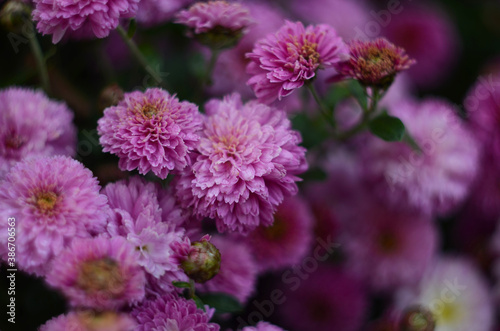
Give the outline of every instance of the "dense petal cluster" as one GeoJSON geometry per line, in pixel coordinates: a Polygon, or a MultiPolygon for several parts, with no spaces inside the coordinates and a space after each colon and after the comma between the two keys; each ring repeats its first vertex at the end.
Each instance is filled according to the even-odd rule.
{"type": "Polygon", "coordinates": [[[211,316],[210,312],[207,313],[198,308],[193,300],[188,300],[169,294],[162,297],[159,297],[154,300],[144,302],[133,310],[132,314],[137,321],[138,325],[135,331],[164,330],[187,331],[195,330],[198,331],[219,331],[220,327],[214,323],[209,323],[211,316]]]}
{"type": "Polygon", "coordinates": [[[61,315],[53,318],[40,327],[38,331],[134,331],[136,326],[135,320],[131,317],[125,314],[120,314],[113,312],[109,312],[97,313],[93,311],[74,311],[65,315],[61,315]]]}
{"type": "MultiPolygon", "coordinates": [[[[16,260],[20,268],[26,271],[42,275],[50,268],[53,257],[60,255],[74,238],[90,237],[89,229],[103,229],[106,221],[107,205],[107,198],[99,193],[100,187],[97,180],[92,177],[92,173],[80,163],[68,157],[60,156],[54,157],[37,157],[28,159],[17,164],[0,184],[0,215],[7,230],[7,219],[14,217],[16,221],[16,260]]],[[[0,236],[1,247],[7,247],[7,231],[3,231],[0,236]]]]}
{"type": "Polygon", "coordinates": [[[177,22],[183,24],[192,29],[195,34],[200,34],[209,32],[215,29],[222,29],[227,30],[228,33],[241,31],[247,27],[251,22],[249,11],[245,6],[239,3],[217,0],[219,1],[198,2],[193,5],[187,10],[181,11],[177,16],[177,22]]]}
{"type": "Polygon", "coordinates": [[[253,101],[243,104],[237,93],[220,100],[210,100],[205,107],[208,116],[205,122],[203,134],[198,147],[198,155],[194,159],[192,168],[179,178],[176,184],[177,194],[184,207],[190,207],[197,216],[215,218],[220,233],[228,230],[246,232],[260,225],[269,226],[273,221],[273,214],[285,196],[291,196],[297,194],[296,175],[306,171],[305,149],[297,145],[302,141],[299,133],[291,129],[291,125],[284,112],[253,101]]]}
{"type": "Polygon", "coordinates": [[[410,134],[420,147],[421,151],[414,150],[407,143],[388,143],[376,138],[372,138],[363,145],[362,158],[361,163],[364,167],[364,176],[367,181],[373,184],[376,192],[390,203],[394,205],[433,214],[438,213],[443,214],[449,212],[463,201],[476,174],[478,166],[478,151],[477,144],[450,104],[443,101],[430,99],[420,102],[405,101],[391,106],[389,112],[402,120],[410,134]]]}
{"type": "Polygon", "coordinates": [[[63,292],[68,298],[72,306],[79,307],[94,308],[99,310],[108,309],[117,309],[127,304],[139,302],[145,296],[145,276],[143,271],[140,267],[133,247],[124,238],[118,237],[108,239],[103,237],[90,239],[75,239],[69,248],[60,254],[55,260],[53,267],[47,275],[47,283],[63,292]]]}
{"type": "Polygon", "coordinates": [[[305,82],[315,77],[317,69],[331,67],[336,63],[347,59],[348,53],[347,47],[332,27],[322,24],[314,26],[310,25],[306,27],[300,22],[293,23],[287,20],[285,25],[274,34],[270,34],[256,43],[252,52],[246,55],[252,61],[248,64],[247,71],[252,76],[247,83],[254,91],[260,102],[269,103],[277,99],[281,100],[282,98],[291,94],[294,90],[303,86],[305,82]]]}
{"type": "Polygon", "coordinates": [[[65,34],[73,35],[76,37],[92,38],[94,36],[98,38],[103,38],[108,36],[111,30],[114,30],[118,26],[120,18],[124,18],[133,17],[137,11],[139,0],[104,0],[100,1],[92,0],[87,1],[53,0],[34,0],[35,8],[33,12],[33,18],[37,25],[37,29],[44,35],[48,34],[52,35],[52,42],[57,43],[62,39],[65,34]]]}
{"type": "Polygon", "coordinates": [[[334,65],[340,77],[356,79],[363,85],[375,87],[386,88],[393,82],[397,73],[410,68],[416,61],[410,58],[403,49],[396,46],[382,37],[372,41],[364,41],[354,40],[349,45],[350,56],[349,60],[337,63],[334,65]]]}
{"type": "Polygon", "coordinates": [[[201,116],[196,105],[185,101],[181,102],[174,96],[163,90],[156,88],[151,88],[143,92],[137,92],[126,93],[123,100],[116,106],[107,108],[104,112],[104,117],[98,121],[98,132],[100,136],[100,143],[104,146],[103,151],[117,155],[120,159],[119,163],[120,169],[129,171],[137,169],[142,174],[146,174],[150,171],[162,179],[166,178],[169,172],[175,170],[181,170],[189,164],[189,152],[195,148],[199,140],[198,132],[201,128],[201,116]]]}
{"type": "Polygon", "coordinates": [[[72,121],[74,116],[64,103],[51,100],[42,92],[24,88],[11,87],[0,91],[0,178],[4,176],[15,163],[29,156],[74,155],[76,144],[76,131],[72,121]]]}

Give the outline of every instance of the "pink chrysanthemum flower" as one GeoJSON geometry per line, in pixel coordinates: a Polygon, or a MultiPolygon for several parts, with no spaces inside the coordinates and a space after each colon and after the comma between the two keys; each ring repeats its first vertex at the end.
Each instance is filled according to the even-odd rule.
{"type": "Polygon", "coordinates": [[[101,313],[97,313],[93,311],[74,311],[65,315],[61,315],[53,318],[40,327],[38,331],[134,331],[136,327],[136,323],[134,319],[127,315],[109,311],[101,313]]]}
{"type": "Polygon", "coordinates": [[[176,224],[162,221],[162,213],[158,201],[158,187],[153,183],[149,183],[139,177],[134,177],[126,181],[120,181],[116,183],[108,184],[102,191],[108,198],[111,211],[107,227],[107,232],[111,237],[120,236],[126,238],[128,242],[132,244],[139,255],[138,262],[145,270],[155,278],[165,277],[169,279],[169,283],[175,280],[188,280],[179,265],[174,259],[173,245],[182,241],[185,231],[181,228],[177,228],[176,224]]]}
{"type": "Polygon", "coordinates": [[[197,284],[196,288],[202,292],[222,292],[233,296],[238,299],[241,303],[245,303],[246,301],[255,290],[257,274],[257,268],[248,247],[243,243],[236,240],[220,236],[214,236],[211,241],[217,248],[220,252],[221,256],[221,261],[219,273],[215,277],[203,284],[197,284]]]}
{"type": "Polygon", "coordinates": [[[116,106],[107,108],[104,112],[104,117],[98,121],[98,132],[100,136],[100,142],[104,147],[103,151],[117,155],[120,159],[119,164],[120,169],[129,171],[137,169],[142,174],[146,174],[151,171],[160,178],[165,179],[170,171],[184,169],[189,163],[189,153],[197,146],[199,139],[198,132],[201,128],[202,121],[196,105],[185,101],[181,102],[174,96],[161,89],[153,88],[142,92],[137,92],[126,93],[124,99],[116,106]]]}
{"type": "Polygon", "coordinates": [[[364,41],[354,40],[349,45],[350,56],[349,60],[337,63],[334,66],[337,71],[339,76],[335,76],[335,79],[342,78],[350,78],[358,80],[362,85],[382,88],[386,88],[392,84],[397,73],[410,68],[416,61],[409,58],[403,49],[396,46],[382,37],[372,41],[364,41]]]}
{"type": "Polygon", "coordinates": [[[416,290],[412,288],[398,293],[398,305],[403,310],[410,306],[419,305],[431,311],[436,321],[435,331],[490,331],[494,322],[494,308],[487,280],[482,276],[476,266],[467,260],[457,258],[441,257],[435,261],[434,265],[429,269],[416,290]]]}
{"type": "Polygon", "coordinates": [[[291,196],[297,194],[296,175],[306,170],[305,149],[297,145],[301,142],[300,134],[291,129],[291,125],[284,112],[253,101],[243,104],[237,93],[220,100],[210,100],[205,107],[208,116],[205,122],[204,130],[192,168],[177,180],[176,187],[178,196],[184,207],[191,207],[197,216],[215,218],[220,233],[226,230],[244,232],[254,229],[259,225],[269,226],[273,221],[273,213],[286,196],[291,196]]]}
{"type": "Polygon", "coordinates": [[[220,331],[220,326],[214,323],[208,323],[214,311],[212,310],[205,312],[198,308],[193,300],[188,300],[169,294],[162,297],[159,297],[154,300],[147,300],[133,310],[132,314],[137,321],[138,325],[136,331],[166,330],[185,331],[220,331]]]}
{"type": "Polygon", "coordinates": [[[101,310],[110,309],[117,309],[127,304],[139,302],[145,296],[145,275],[138,262],[134,247],[123,238],[117,237],[109,239],[101,237],[90,239],[76,239],[72,242],[71,246],[55,259],[53,266],[46,278],[48,284],[62,291],[69,300],[72,306],[79,307],[93,308],[101,310]]]}
{"type": "Polygon", "coordinates": [[[74,156],[76,143],[76,130],[72,123],[73,115],[65,104],[51,100],[42,92],[24,88],[13,88],[0,90],[0,178],[2,178],[15,163],[29,156],[43,156],[61,155],[74,156]]]}
{"type": "Polygon", "coordinates": [[[402,142],[394,143],[388,143],[372,136],[362,147],[362,164],[364,168],[364,178],[373,185],[375,191],[385,200],[395,206],[417,210],[423,213],[444,214],[449,212],[460,204],[466,196],[475,177],[478,166],[478,149],[477,144],[451,105],[443,101],[429,99],[422,102],[407,101],[392,105],[389,109],[390,114],[401,118],[409,133],[415,140],[422,150],[421,152],[414,150],[407,144],[402,142]]]}
{"type": "Polygon", "coordinates": [[[52,43],[57,43],[62,39],[65,34],[73,35],[78,38],[91,38],[94,36],[98,38],[103,38],[108,36],[111,30],[114,30],[118,26],[120,18],[126,18],[133,17],[137,10],[139,0],[110,0],[78,2],[63,0],[34,0],[35,8],[33,12],[33,19],[37,24],[37,28],[43,35],[52,34],[52,43]]]}
{"type": "MultiPolygon", "coordinates": [[[[88,230],[102,230],[105,225],[107,209],[107,198],[99,193],[98,181],[92,177],[92,173],[80,163],[68,157],[60,156],[30,158],[17,164],[0,184],[0,213],[2,221],[6,228],[8,218],[16,218],[16,261],[23,270],[41,275],[51,268],[51,263],[54,257],[59,255],[69,244],[75,238],[82,238],[91,236],[88,230]]],[[[1,247],[7,247],[7,230],[0,235],[1,247]]]]}
{"type": "Polygon", "coordinates": [[[307,253],[312,242],[313,228],[313,217],[307,203],[303,200],[297,197],[291,197],[285,199],[278,209],[274,216],[274,222],[270,227],[259,226],[255,231],[251,232],[245,240],[248,244],[255,258],[257,264],[260,271],[274,270],[300,263],[307,253]]]}
{"type": "Polygon", "coordinates": [[[252,61],[248,64],[247,72],[253,76],[246,83],[251,86],[259,100],[265,103],[269,103],[277,99],[281,100],[284,97],[289,95],[296,89],[302,87],[304,83],[315,77],[317,69],[331,67],[336,63],[347,59],[348,50],[345,44],[332,27],[324,24],[304,27],[301,22],[293,23],[287,20],[285,25],[274,34],[271,34],[257,42],[252,52],[246,55],[252,61]]]}
{"type": "Polygon", "coordinates": [[[187,26],[201,43],[214,48],[225,48],[233,46],[241,37],[248,26],[252,23],[248,9],[242,3],[223,1],[212,1],[204,2],[200,1],[191,6],[188,10],[184,10],[178,13],[176,22],[187,26]]]}
{"type": "Polygon", "coordinates": [[[283,273],[282,280],[286,285],[283,297],[287,297],[282,304],[277,306],[277,311],[283,322],[295,330],[329,331],[333,330],[356,331],[362,328],[367,306],[367,297],[361,283],[350,276],[333,267],[323,265],[318,267],[317,261],[313,259],[314,263],[305,263],[296,271],[283,273]]]}
{"type": "Polygon", "coordinates": [[[437,232],[431,219],[412,213],[394,211],[377,202],[368,201],[369,197],[364,197],[365,203],[359,204],[363,199],[358,199],[357,211],[352,218],[344,220],[345,227],[341,241],[341,246],[347,257],[346,268],[358,277],[368,283],[373,290],[380,291],[394,290],[394,288],[417,283],[422,277],[426,269],[430,264],[437,247],[437,232]]]}
{"type": "Polygon", "coordinates": [[[147,27],[155,25],[164,23],[172,19],[178,11],[194,2],[196,0],[170,0],[166,1],[162,0],[140,0],[139,5],[136,17],[137,22],[142,25],[147,27]]]}
{"type": "Polygon", "coordinates": [[[260,322],[254,327],[246,327],[241,330],[242,331],[285,331],[281,328],[266,322],[260,322]]]}

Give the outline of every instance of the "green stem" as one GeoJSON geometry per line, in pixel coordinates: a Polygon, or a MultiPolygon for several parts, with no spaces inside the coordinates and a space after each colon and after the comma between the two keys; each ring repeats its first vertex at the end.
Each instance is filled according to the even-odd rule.
{"type": "Polygon", "coordinates": [[[221,51],[217,49],[211,49],[211,55],[205,77],[204,82],[207,86],[211,86],[213,84],[212,77],[215,66],[219,55],[220,55],[221,51]]]}
{"type": "Polygon", "coordinates": [[[332,113],[329,112],[328,108],[324,105],[319,96],[312,82],[309,82],[305,84],[311,93],[316,103],[318,104],[320,111],[327,121],[335,128],[336,125],[335,120],[332,113]]]}
{"type": "Polygon", "coordinates": [[[161,77],[154,71],[148,63],[146,59],[139,49],[135,42],[130,38],[128,37],[127,33],[121,25],[118,25],[117,29],[116,29],[126,44],[133,55],[139,63],[145,70],[155,80],[158,85],[163,85],[163,81],[161,77]]]}
{"type": "Polygon", "coordinates": [[[41,82],[43,88],[47,94],[50,94],[50,86],[48,72],[41,48],[36,36],[35,29],[33,25],[33,33],[29,33],[28,35],[30,46],[36,61],[37,67],[41,82]]]}
{"type": "Polygon", "coordinates": [[[189,285],[190,283],[189,291],[189,295],[191,299],[194,299],[195,297],[195,284],[193,280],[191,279],[190,278],[189,285]]]}

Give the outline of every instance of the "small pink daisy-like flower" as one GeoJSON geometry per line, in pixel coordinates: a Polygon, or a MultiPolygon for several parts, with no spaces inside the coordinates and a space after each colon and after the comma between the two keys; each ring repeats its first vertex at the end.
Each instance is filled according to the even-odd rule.
{"type": "Polygon", "coordinates": [[[176,22],[183,24],[189,27],[199,41],[208,46],[216,48],[225,48],[233,46],[241,37],[251,22],[249,10],[243,5],[235,2],[219,1],[210,1],[206,2],[198,2],[193,5],[187,10],[181,11],[177,16],[176,22]]]}
{"type": "Polygon", "coordinates": [[[313,226],[314,221],[309,207],[305,201],[297,197],[291,197],[285,199],[278,209],[274,216],[274,222],[270,227],[260,226],[252,232],[244,239],[248,244],[255,258],[257,264],[260,271],[270,270],[274,270],[300,263],[307,253],[312,242],[313,226]]]}
{"type": "Polygon", "coordinates": [[[65,315],[61,315],[53,318],[40,327],[38,331],[134,331],[136,327],[136,323],[134,319],[127,315],[109,311],[100,313],[97,313],[93,311],[74,311],[65,315]]]}
{"type": "Polygon", "coordinates": [[[4,90],[0,90],[0,103],[1,107],[0,116],[0,178],[4,176],[15,163],[29,156],[44,156],[61,155],[74,156],[76,143],[76,130],[72,123],[73,115],[65,104],[51,100],[42,92],[29,89],[12,87],[4,90]]]}
{"type": "Polygon", "coordinates": [[[254,327],[246,327],[241,330],[242,331],[285,331],[281,328],[266,322],[260,322],[254,327]]]}
{"type": "Polygon", "coordinates": [[[205,106],[207,117],[198,149],[199,153],[194,159],[192,168],[177,179],[176,185],[177,195],[183,206],[192,208],[195,216],[215,218],[219,232],[230,231],[246,232],[255,228],[259,225],[269,226],[273,221],[273,213],[286,196],[291,196],[297,194],[296,175],[306,170],[305,149],[297,145],[301,142],[300,134],[291,129],[291,125],[284,112],[254,101],[242,104],[239,94],[234,94],[221,100],[211,100],[205,106]]]}
{"type": "Polygon", "coordinates": [[[107,108],[104,112],[104,117],[98,121],[98,132],[100,136],[100,142],[104,147],[103,151],[117,155],[120,159],[119,164],[120,169],[131,171],[137,169],[142,174],[146,174],[151,171],[160,178],[165,179],[170,171],[184,169],[189,163],[189,153],[197,146],[199,139],[198,131],[201,130],[202,121],[196,105],[185,101],[181,102],[174,96],[159,88],[153,88],[142,92],[137,92],[126,93],[123,100],[116,106],[107,108]]]}
{"type": "MultiPolygon", "coordinates": [[[[7,229],[7,218],[15,218],[16,231],[16,261],[23,270],[41,275],[51,268],[51,263],[55,256],[60,255],[74,238],[90,237],[89,229],[100,231],[104,228],[108,208],[106,196],[99,194],[100,188],[96,179],[92,177],[92,173],[79,162],[68,157],[60,156],[30,158],[17,164],[0,184],[0,216],[7,229]]],[[[7,231],[1,233],[0,240],[2,247],[7,247],[7,231]]]]}
{"type": "Polygon", "coordinates": [[[52,43],[58,43],[66,33],[81,38],[91,38],[94,36],[98,38],[103,38],[108,36],[111,30],[114,30],[118,26],[120,18],[126,18],[134,16],[138,6],[139,0],[110,0],[78,2],[63,0],[34,0],[35,8],[33,12],[33,19],[37,24],[37,28],[43,35],[52,34],[52,43]]]}
{"type": "Polygon", "coordinates": [[[208,323],[214,311],[205,312],[198,308],[193,300],[188,300],[178,297],[173,294],[169,294],[162,297],[159,297],[154,300],[147,300],[142,303],[133,310],[132,314],[137,321],[138,325],[136,331],[168,330],[183,331],[220,331],[220,326],[214,323],[208,323]]]}
{"type": "Polygon", "coordinates": [[[257,274],[257,268],[248,247],[243,243],[236,240],[220,236],[214,236],[211,241],[217,248],[220,252],[221,256],[221,261],[219,273],[215,277],[203,284],[197,284],[196,288],[202,292],[222,292],[233,296],[238,299],[241,303],[245,303],[255,289],[257,274]]]}
{"type": "Polygon", "coordinates": [[[314,26],[310,25],[305,28],[301,22],[293,23],[287,20],[285,25],[274,34],[271,34],[257,42],[252,52],[246,55],[252,61],[248,64],[247,71],[252,76],[247,83],[254,91],[260,102],[269,103],[289,95],[296,89],[302,87],[304,83],[315,77],[317,69],[331,67],[336,63],[347,59],[348,53],[347,47],[332,27],[323,24],[314,26]]]}
{"type": "Polygon", "coordinates": [[[71,247],[56,258],[52,268],[45,278],[48,284],[62,291],[68,298],[72,306],[79,307],[93,308],[101,310],[110,309],[118,309],[126,304],[139,302],[145,295],[145,275],[139,264],[133,247],[124,238],[118,237],[109,239],[101,237],[90,239],[76,239],[72,242],[71,247]]]}
{"type": "MultiPolygon", "coordinates": [[[[356,40],[349,43],[350,59],[346,61],[337,63],[334,66],[341,78],[350,78],[358,80],[362,85],[382,88],[386,88],[392,84],[397,73],[407,69],[411,66],[416,63],[415,60],[409,58],[403,49],[396,46],[383,38],[379,38],[373,41],[362,41],[356,40]]],[[[335,79],[340,78],[335,75],[335,79]]]]}

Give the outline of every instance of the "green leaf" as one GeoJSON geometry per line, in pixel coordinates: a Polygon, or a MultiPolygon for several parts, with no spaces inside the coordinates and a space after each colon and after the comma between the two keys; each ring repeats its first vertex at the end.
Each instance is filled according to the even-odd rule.
{"type": "Polygon", "coordinates": [[[200,296],[203,302],[211,307],[215,308],[216,313],[220,314],[227,313],[233,313],[242,312],[243,308],[238,300],[232,296],[222,293],[207,293],[200,296]]]}
{"type": "Polygon", "coordinates": [[[175,281],[172,282],[172,283],[175,287],[182,288],[189,288],[191,287],[189,282],[175,281]]]}
{"type": "Polygon", "coordinates": [[[137,24],[135,19],[131,19],[130,22],[129,27],[127,33],[128,38],[131,39],[134,35],[136,31],[137,28],[137,24]]]}
{"type": "Polygon", "coordinates": [[[204,312],[205,310],[205,304],[200,297],[199,297],[195,295],[193,298],[194,302],[195,300],[196,305],[198,308],[203,310],[204,312]]]}
{"type": "Polygon", "coordinates": [[[405,132],[405,127],[403,123],[399,118],[387,115],[388,114],[384,113],[378,116],[369,122],[369,128],[372,134],[386,141],[400,141],[403,139],[405,132]]]}

